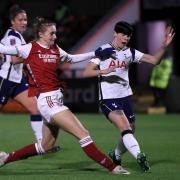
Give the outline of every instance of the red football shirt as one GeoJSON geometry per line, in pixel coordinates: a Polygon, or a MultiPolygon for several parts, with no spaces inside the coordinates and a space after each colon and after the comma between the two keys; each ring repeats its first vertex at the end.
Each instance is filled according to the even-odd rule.
{"type": "Polygon", "coordinates": [[[28,70],[28,74],[29,92],[29,96],[38,96],[40,92],[41,93],[55,90],[59,89],[62,85],[62,83],[59,79],[58,75],[59,65],[59,59],[60,55],[59,48],[55,45],[49,48],[45,48],[41,46],[37,43],[36,42],[32,42],[32,47],[30,52],[29,55],[25,61],[26,66],[28,70]]]}

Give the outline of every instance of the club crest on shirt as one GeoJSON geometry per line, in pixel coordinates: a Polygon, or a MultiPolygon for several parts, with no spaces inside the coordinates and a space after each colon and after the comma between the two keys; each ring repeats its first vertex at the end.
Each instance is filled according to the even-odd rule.
{"type": "Polygon", "coordinates": [[[10,45],[15,45],[16,44],[16,40],[13,38],[14,39],[10,39],[10,45]]]}

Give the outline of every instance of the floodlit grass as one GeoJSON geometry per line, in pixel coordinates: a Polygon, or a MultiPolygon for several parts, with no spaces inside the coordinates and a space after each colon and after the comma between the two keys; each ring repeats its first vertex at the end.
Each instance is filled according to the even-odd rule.
{"type": "MultiPolygon", "coordinates": [[[[8,164],[0,169],[0,180],[40,180],[38,179],[47,180],[52,180],[56,179],[61,180],[112,180],[120,179],[131,180],[179,180],[180,162],[180,143],[179,139],[180,135],[180,114],[164,115],[143,115],[137,114],[136,131],[136,136],[143,151],[147,153],[150,160],[151,168],[151,173],[142,173],[137,164],[135,159],[127,152],[123,157],[123,164],[132,174],[128,176],[116,175],[112,175],[85,155],[81,149],[77,140],[65,132],[61,131],[57,143],[62,148],[60,152],[36,157],[29,158],[29,159],[8,164]]],[[[0,114],[0,150],[7,151],[11,151],[24,146],[33,142],[34,138],[31,128],[28,115],[26,114],[0,114]]],[[[109,150],[113,149],[116,145],[119,134],[109,121],[108,122],[102,114],[77,114],[83,124],[86,126],[97,145],[99,147],[107,154],[109,150]]]]}

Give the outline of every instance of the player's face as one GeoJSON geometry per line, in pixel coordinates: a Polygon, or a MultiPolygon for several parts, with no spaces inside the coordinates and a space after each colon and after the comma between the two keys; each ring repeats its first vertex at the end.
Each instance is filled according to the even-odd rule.
{"type": "Polygon", "coordinates": [[[27,23],[27,17],[26,13],[20,13],[18,14],[17,14],[15,18],[11,21],[12,27],[17,31],[21,33],[24,33],[22,32],[26,31],[27,23]]]}
{"type": "Polygon", "coordinates": [[[113,42],[114,42],[116,47],[120,48],[124,48],[128,43],[131,37],[131,35],[129,36],[125,34],[121,33],[116,33],[114,34],[114,38],[113,42]]]}
{"type": "Polygon", "coordinates": [[[54,44],[56,39],[56,26],[54,25],[49,26],[47,27],[45,32],[41,33],[40,34],[40,39],[42,43],[46,46],[50,46],[54,44]]]}

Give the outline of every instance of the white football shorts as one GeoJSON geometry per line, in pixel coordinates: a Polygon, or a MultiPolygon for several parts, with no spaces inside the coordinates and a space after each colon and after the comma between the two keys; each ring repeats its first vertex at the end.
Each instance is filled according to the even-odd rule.
{"type": "Polygon", "coordinates": [[[37,105],[40,112],[42,116],[46,122],[50,122],[54,114],[55,115],[57,113],[68,109],[68,107],[64,106],[63,103],[63,94],[60,89],[58,90],[52,91],[44,93],[41,93],[37,100],[37,105]]]}

